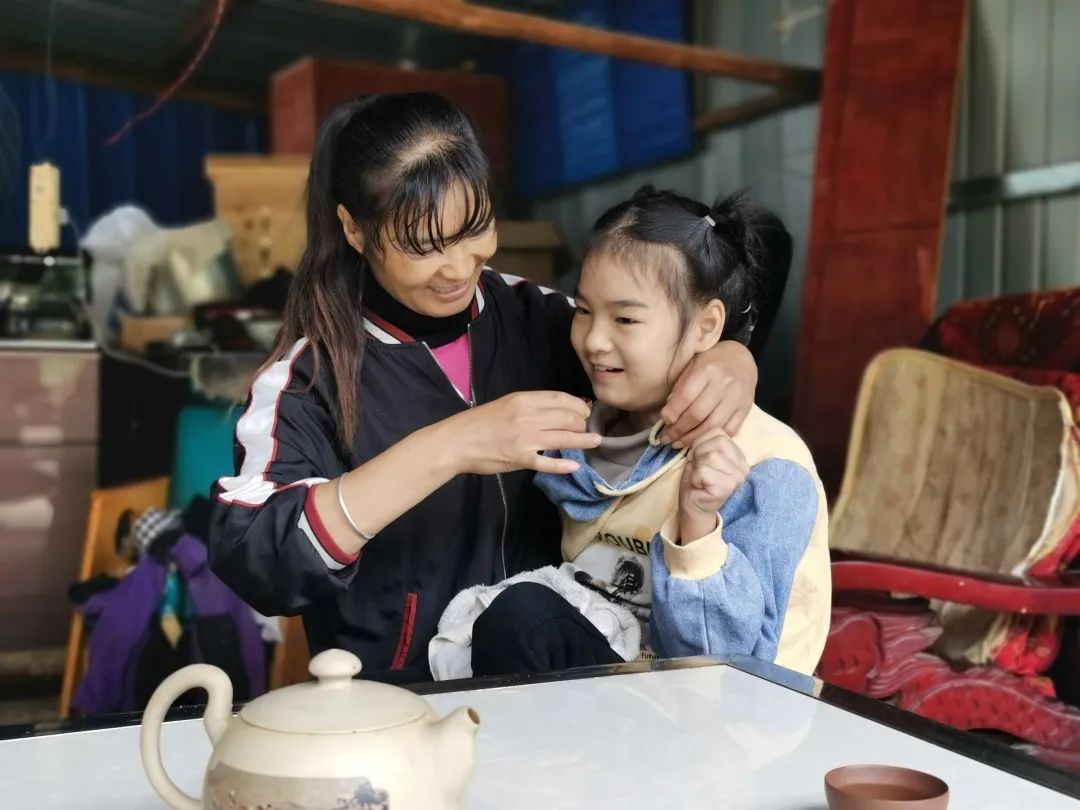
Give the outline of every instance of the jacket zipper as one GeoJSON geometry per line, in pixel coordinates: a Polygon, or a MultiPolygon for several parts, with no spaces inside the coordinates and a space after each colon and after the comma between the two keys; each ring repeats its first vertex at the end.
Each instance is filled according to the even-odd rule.
{"type": "Polygon", "coordinates": [[[505,554],[505,542],[508,529],[508,518],[509,516],[508,503],[501,474],[496,473],[496,479],[503,505],[504,513],[504,518],[501,538],[500,541],[500,555],[503,572],[503,577],[504,581],[508,576],[505,554]]]}
{"type": "MultiPolygon", "coordinates": [[[[476,402],[473,362],[473,353],[470,324],[467,328],[466,334],[468,338],[468,355],[470,390],[468,399],[465,398],[438,361],[434,353],[427,342],[421,342],[436,366],[450,385],[453,390],[469,409],[475,408],[476,402]]],[[[495,476],[503,507],[504,513],[503,525],[500,540],[500,558],[504,579],[508,577],[505,553],[505,543],[508,530],[509,513],[508,502],[503,481],[501,474],[496,472],[495,476]]]]}

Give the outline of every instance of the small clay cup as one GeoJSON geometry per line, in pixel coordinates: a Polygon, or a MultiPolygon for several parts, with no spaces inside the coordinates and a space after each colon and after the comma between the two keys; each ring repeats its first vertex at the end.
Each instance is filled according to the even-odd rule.
{"type": "Polygon", "coordinates": [[[878,765],[854,765],[834,769],[825,775],[825,791],[830,810],[946,810],[948,803],[948,786],[941,779],[919,771],[897,767],[878,765]]]}

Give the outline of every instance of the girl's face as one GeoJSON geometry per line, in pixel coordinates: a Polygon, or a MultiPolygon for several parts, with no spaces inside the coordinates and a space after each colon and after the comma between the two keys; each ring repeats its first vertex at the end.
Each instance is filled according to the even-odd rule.
{"type": "Polygon", "coordinates": [[[602,253],[586,257],[576,295],[576,310],[571,329],[571,342],[592,383],[597,399],[607,405],[627,412],[657,414],[665,403],[673,385],[695,355],[716,344],[723,329],[723,304],[713,300],[697,311],[684,331],[677,307],[657,278],[649,272],[633,272],[618,260],[602,253]]]}
{"type": "MultiPolygon", "coordinates": [[[[347,238],[354,248],[365,254],[377,282],[397,301],[417,313],[433,317],[448,317],[462,312],[472,304],[481,272],[497,249],[497,237],[494,221],[480,235],[463,239],[440,250],[435,250],[425,255],[411,253],[398,247],[392,234],[385,238],[379,251],[365,250],[362,234],[342,207],[338,207],[347,238]]],[[[443,234],[454,234],[460,231],[467,212],[464,193],[447,193],[440,214],[443,234]]]]}

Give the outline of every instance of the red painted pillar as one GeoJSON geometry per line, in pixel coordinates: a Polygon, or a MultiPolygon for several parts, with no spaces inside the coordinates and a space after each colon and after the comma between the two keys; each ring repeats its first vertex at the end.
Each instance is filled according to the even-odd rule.
{"type": "Polygon", "coordinates": [[[939,257],[944,230],[954,116],[966,24],[966,0],[834,0],[830,1],[813,200],[797,372],[794,423],[810,444],[826,486],[835,492],[841,479],[854,404],[863,369],[884,348],[916,344],[934,317],[939,257]]]}

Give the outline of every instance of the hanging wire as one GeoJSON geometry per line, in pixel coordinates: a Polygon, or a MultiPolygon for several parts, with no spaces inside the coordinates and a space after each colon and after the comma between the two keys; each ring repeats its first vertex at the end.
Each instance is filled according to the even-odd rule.
{"type": "Polygon", "coordinates": [[[106,140],[105,145],[111,147],[124,137],[134,126],[156,113],[187,81],[202,61],[214,40],[216,36],[230,0],[215,0],[216,6],[207,35],[189,64],[181,74],[166,90],[162,92],[150,107],[128,119],[115,133],[106,140]]]}

